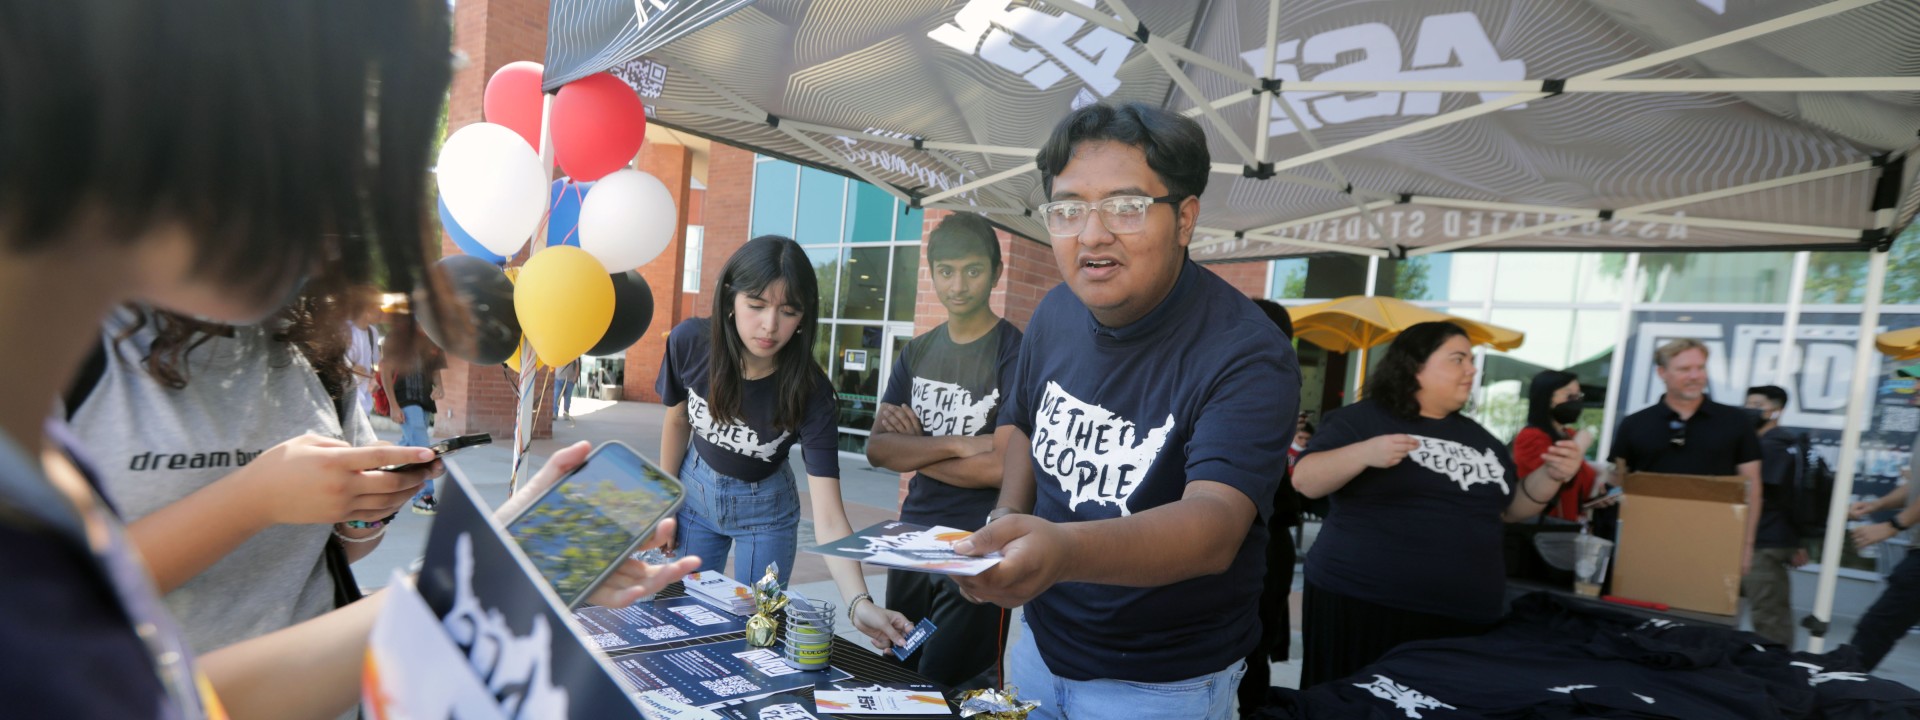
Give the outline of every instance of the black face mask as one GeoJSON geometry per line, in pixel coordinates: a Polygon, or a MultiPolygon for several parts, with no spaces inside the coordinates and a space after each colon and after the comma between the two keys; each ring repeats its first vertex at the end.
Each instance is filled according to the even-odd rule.
{"type": "Polygon", "coordinates": [[[1753,421],[1756,429],[1765,427],[1771,419],[1767,415],[1767,411],[1755,408],[1743,408],[1753,421]]]}
{"type": "Polygon", "coordinates": [[[1563,425],[1571,425],[1579,419],[1584,409],[1584,404],[1580,401],[1570,401],[1553,406],[1550,411],[1553,420],[1563,425]]]}

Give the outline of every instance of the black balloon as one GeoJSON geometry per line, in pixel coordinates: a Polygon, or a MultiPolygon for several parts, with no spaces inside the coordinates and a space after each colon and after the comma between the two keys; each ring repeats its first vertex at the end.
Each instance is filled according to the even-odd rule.
{"type": "Polygon", "coordinates": [[[628,271],[611,275],[615,291],[615,310],[608,329],[600,340],[585,354],[598,356],[615,353],[630,347],[644,335],[650,325],[654,310],[654,304],[650,288],[638,271],[628,271]]]}
{"type": "Polygon", "coordinates": [[[453,323],[441,323],[423,297],[416,297],[413,303],[415,317],[428,337],[447,353],[476,364],[489,365],[504,363],[519,348],[522,331],[515,311],[513,298],[514,286],[501,268],[485,260],[467,255],[455,255],[440,259],[433,270],[442,275],[452,297],[445,299],[445,310],[454,315],[453,323]]]}

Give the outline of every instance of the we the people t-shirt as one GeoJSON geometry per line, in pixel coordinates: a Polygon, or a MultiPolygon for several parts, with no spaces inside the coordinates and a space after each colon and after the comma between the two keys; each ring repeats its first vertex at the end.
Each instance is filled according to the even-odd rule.
{"type": "Polygon", "coordinates": [[[1072,582],[1055,585],[1025,606],[1038,649],[1052,673],[1075,680],[1105,679],[1165,683],[1217,672],[1246,657],[1259,637],[1257,602],[1266,568],[1265,554],[1273,497],[1284,475],[1301,383],[1292,345],[1268,317],[1218,276],[1188,261],[1168,297],[1141,319],[1122,328],[1103,327],[1066,285],[1057,286],[1043,300],[1030,323],[999,423],[1016,426],[1029,437],[1036,496],[1033,514],[1056,523],[1118,519],[1182,500],[1191,481],[1213,481],[1245,494],[1258,512],[1227,571],[1156,587],[1134,587],[1072,582]]]}
{"type": "Polygon", "coordinates": [[[1304,566],[1307,581],[1335,593],[1381,605],[1484,623],[1499,617],[1504,593],[1503,526],[1501,515],[1521,482],[1507,447],[1472,419],[1457,413],[1438,419],[1422,417],[1410,420],[1394,416],[1371,398],[1329,413],[1301,459],[1385,435],[1408,434],[1420,445],[1391,468],[1367,468],[1330,496],[1331,508],[1304,566]]]}
{"type": "MultiPolygon", "coordinates": [[[[1006,379],[1019,352],[1022,332],[1002,318],[988,333],[966,344],[955,343],[946,323],[908,342],[894,366],[882,402],[911,408],[928,436],[990,436],[994,431],[1006,379]]],[[[901,520],[917,524],[977,530],[997,503],[999,488],[965,488],[953,486],[923,473],[915,473],[900,511],[901,520]]]]}
{"type": "MultiPolygon", "coordinates": [[[[655,390],[668,407],[685,401],[692,430],[692,447],[709,466],[723,475],[750,482],[766,478],[787,462],[789,450],[797,442],[804,442],[804,459],[809,476],[839,478],[837,412],[833,388],[825,374],[810,363],[813,385],[798,433],[775,428],[774,421],[778,404],[779,375],[743,382],[739,422],[725,423],[714,417],[709,406],[710,320],[694,317],[680,323],[671,331],[655,390]]],[[[804,342],[798,334],[789,342],[804,342]]]]}

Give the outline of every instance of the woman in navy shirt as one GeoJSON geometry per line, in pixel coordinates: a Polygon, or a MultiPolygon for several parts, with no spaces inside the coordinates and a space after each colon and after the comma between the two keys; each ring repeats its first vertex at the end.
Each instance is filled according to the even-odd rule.
{"type": "Polygon", "coordinates": [[[1408,327],[1390,346],[1369,383],[1365,400],[1330,413],[1294,468],[1294,486],[1310,499],[1331,495],[1332,508],[1305,565],[1302,688],[1351,675],[1403,642],[1476,634],[1499,617],[1503,603],[1502,523],[1533,517],[1578,468],[1581,457],[1570,441],[1548,448],[1542,468],[1522,479],[1505,444],[1460,412],[1471,396],[1476,376],[1470,341],[1457,324],[1438,322],[1408,327]]]}
{"type": "MultiPolygon", "coordinates": [[[[812,355],[819,311],[816,273],[801,247],[790,238],[768,235],[750,240],[730,258],[722,270],[710,317],[685,320],[672,330],[655,387],[668,411],[661,442],[661,466],[676,469],[687,490],[675,541],[682,551],[702,558],[702,569],[723,570],[736,543],[739,550],[734,575],[750,584],[773,564],[783,585],[789,580],[796,555],[800,505],[788,456],[793,444],[803,443],[817,542],[824,544],[851,534],[839,485],[837,410],[834,390],[812,355]]],[[[827,559],[853,623],[882,649],[901,643],[913,627],[903,616],[875,604],[856,561],[827,559]]]]}

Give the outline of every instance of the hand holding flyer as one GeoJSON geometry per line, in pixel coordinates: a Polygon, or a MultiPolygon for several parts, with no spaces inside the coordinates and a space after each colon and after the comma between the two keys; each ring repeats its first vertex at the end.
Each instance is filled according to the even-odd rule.
{"type": "Polygon", "coordinates": [[[971,535],[968,531],[942,526],[929,527],[898,521],[886,521],[854,533],[840,540],[809,550],[819,554],[852,559],[869,564],[937,574],[965,576],[977,575],[1000,562],[1001,556],[996,553],[981,557],[963,555],[952,549],[955,543],[971,535]]]}

